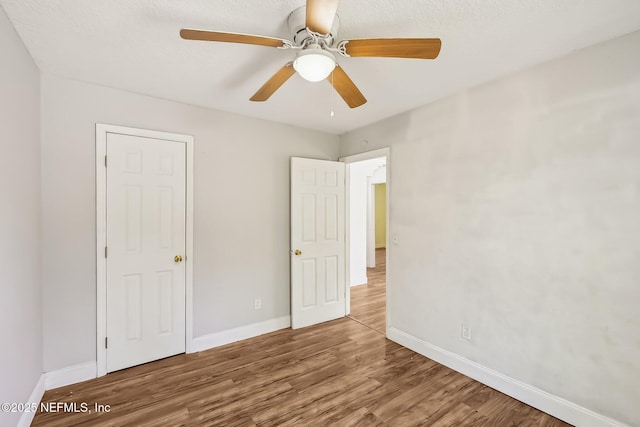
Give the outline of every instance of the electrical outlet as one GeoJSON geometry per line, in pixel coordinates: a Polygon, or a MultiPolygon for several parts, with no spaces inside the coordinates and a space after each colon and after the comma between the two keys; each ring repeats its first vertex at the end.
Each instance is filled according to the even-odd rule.
{"type": "Polygon", "coordinates": [[[392,242],[394,245],[398,245],[399,243],[399,237],[397,233],[393,233],[392,238],[392,242]]]}
{"type": "Polygon", "coordinates": [[[464,324],[462,324],[461,329],[461,336],[463,339],[471,341],[471,335],[472,331],[470,327],[464,324]]]}
{"type": "Polygon", "coordinates": [[[257,310],[261,309],[261,299],[257,298],[254,301],[254,309],[257,310]]]}

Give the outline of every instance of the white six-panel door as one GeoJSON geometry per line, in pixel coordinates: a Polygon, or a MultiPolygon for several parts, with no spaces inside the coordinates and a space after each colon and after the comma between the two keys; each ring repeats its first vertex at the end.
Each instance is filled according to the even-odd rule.
{"type": "Polygon", "coordinates": [[[291,302],[292,328],[298,328],[346,316],[345,292],[345,163],[293,157],[291,161],[291,302]]]}
{"type": "Polygon", "coordinates": [[[106,260],[107,338],[107,373],[112,371],[185,352],[185,263],[186,151],[184,143],[136,136],[109,133],[107,137],[106,202],[106,240],[108,251],[106,260]]]}

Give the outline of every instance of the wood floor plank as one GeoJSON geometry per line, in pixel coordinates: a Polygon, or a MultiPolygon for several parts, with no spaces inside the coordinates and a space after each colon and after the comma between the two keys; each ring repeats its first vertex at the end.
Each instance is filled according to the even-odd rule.
{"type": "Polygon", "coordinates": [[[386,249],[376,249],[376,268],[367,268],[367,284],[350,287],[351,305],[350,317],[384,334],[386,330],[386,249]]]}

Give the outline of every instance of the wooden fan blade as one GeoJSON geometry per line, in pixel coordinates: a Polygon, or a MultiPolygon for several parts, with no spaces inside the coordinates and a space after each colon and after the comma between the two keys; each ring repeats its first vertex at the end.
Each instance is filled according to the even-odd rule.
{"type": "Polygon", "coordinates": [[[295,72],[291,62],[284,66],[279,70],[249,99],[252,101],[257,102],[261,102],[265,101],[291,77],[295,72]]]}
{"type": "Polygon", "coordinates": [[[289,42],[283,39],[245,34],[237,33],[223,32],[189,29],[181,29],[180,35],[183,39],[192,40],[226,42],[275,47],[286,47],[289,42]]]}
{"type": "Polygon", "coordinates": [[[439,54],[441,47],[441,40],[437,38],[382,38],[380,39],[361,39],[349,40],[346,46],[346,53],[351,56],[356,57],[387,57],[406,58],[429,59],[435,59],[439,54]]]}
{"type": "Polygon", "coordinates": [[[368,102],[364,96],[345,72],[340,66],[336,65],[333,72],[327,79],[333,86],[338,93],[344,100],[350,108],[356,108],[368,102]]]}
{"type": "Polygon", "coordinates": [[[307,0],[306,7],[306,26],[312,31],[322,34],[329,34],[336,14],[338,4],[338,0],[307,0]]]}

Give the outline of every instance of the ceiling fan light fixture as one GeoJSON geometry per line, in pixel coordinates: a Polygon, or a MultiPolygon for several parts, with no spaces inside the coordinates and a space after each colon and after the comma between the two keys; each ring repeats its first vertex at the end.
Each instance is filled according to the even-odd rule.
{"type": "Polygon", "coordinates": [[[316,82],[321,81],[327,78],[335,68],[335,57],[331,53],[324,50],[319,47],[313,47],[313,45],[308,48],[299,52],[293,64],[293,67],[300,76],[306,80],[312,82],[316,82]]]}

